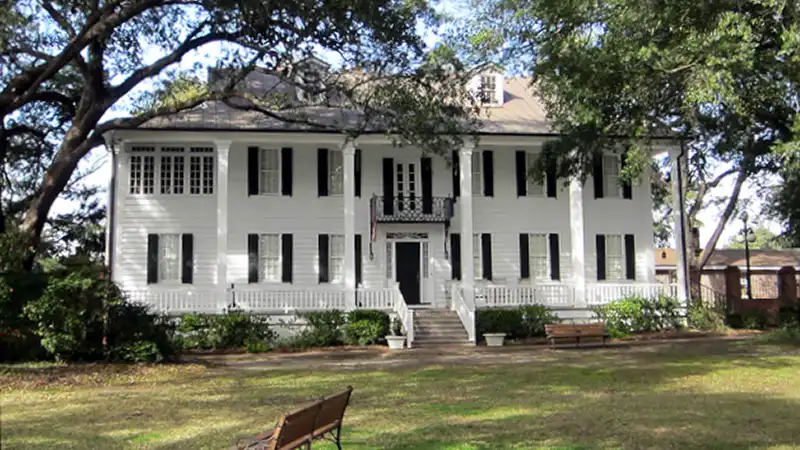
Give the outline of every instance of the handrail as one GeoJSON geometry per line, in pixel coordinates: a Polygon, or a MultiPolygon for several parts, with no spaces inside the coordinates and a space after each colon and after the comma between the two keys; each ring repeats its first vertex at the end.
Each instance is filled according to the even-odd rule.
{"type": "Polygon", "coordinates": [[[476,309],[474,304],[470,305],[464,298],[461,285],[454,282],[451,286],[451,309],[456,312],[467,333],[469,339],[472,344],[477,344],[476,327],[476,309]]]}
{"type": "Polygon", "coordinates": [[[404,328],[406,331],[406,339],[408,348],[411,348],[414,341],[414,323],[413,310],[409,309],[405,301],[399,288],[399,284],[396,283],[393,288],[394,296],[394,310],[402,323],[404,328]]]}

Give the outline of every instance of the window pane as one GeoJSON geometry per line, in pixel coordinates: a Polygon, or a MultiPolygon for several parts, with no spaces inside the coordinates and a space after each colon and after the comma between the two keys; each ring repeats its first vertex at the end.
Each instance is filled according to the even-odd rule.
{"type": "Polygon", "coordinates": [[[142,189],[141,193],[146,194],[154,194],[155,178],[155,156],[143,156],[143,178],[142,189]]]}
{"type": "Polygon", "coordinates": [[[480,195],[482,192],[482,175],[481,177],[482,170],[482,161],[480,152],[472,152],[472,195],[480,195]]]}
{"type": "Polygon", "coordinates": [[[529,250],[531,274],[534,279],[549,279],[550,277],[548,250],[548,242],[546,234],[531,234],[529,237],[529,250]]]}
{"type": "Polygon", "coordinates": [[[527,195],[532,196],[543,196],[544,194],[543,184],[538,182],[531,176],[536,160],[538,156],[536,153],[526,153],[526,160],[527,174],[526,172],[527,195]]]}
{"type": "Polygon", "coordinates": [[[261,149],[261,169],[260,192],[266,194],[279,194],[280,170],[280,161],[278,149],[261,149]]]}
{"type": "Polygon", "coordinates": [[[393,259],[392,246],[392,242],[387,242],[386,245],[386,279],[390,280],[393,279],[393,259]]]}
{"type": "Polygon", "coordinates": [[[329,259],[330,281],[333,283],[341,283],[344,279],[344,255],[345,247],[343,235],[331,235],[329,242],[329,259]]]}
{"type": "Polygon", "coordinates": [[[604,190],[607,197],[621,197],[620,172],[620,161],[618,155],[604,155],[603,161],[604,179],[604,190]]]}
{"type": "Polygon", "coordinates": [[[479,279],[483,277],[482,274],[482,254],[481,256],[482,249],[480,237],[480,234],[474,234],[473,237],[473,259],[474,275],[475,279],[479,279]]]}
{"type": "Polygon", "coordinates": [[[607,279],[612,280],[621,280],[624,276],[624,259],[622,245],[622,235],[606,235],[606,270],[607,279]]]}
{"type": "Polygon", "coordinates": [[[190,188],[189,193],[194,195],[201,194],[201,157],[197,156],[190,156],[190,188]]]}
{"type": "Polygon", "coordinates": [[[204,156],[203,159],[202,186],[202,193],[208,195],[213,194],[214,178],[214,161],[213,156],[204,156]]]}
{"type": "Polygon", "coordinates": [[[170,281],[180,281],[180,236],[177,234],[164,234],[159,236],[159,282],[170,281]]]}
{"type": "Polygon", "coordinates": [[[260,247],[259,251],[260,257],[260,269],[261,281],[273,282],[277,282],[281,281],[281,263],[280,240],[280,235],[276,234],[266,234],[260,236],[260,247]]]}
{"type": "Polygon", "coordinates": [[[339,195],[343,194],[343,155],[341,151],[334,151],[328,151],[329,159],[329,194],[334,195],[339,195]]]}
{"type": "Polygon", "coordinates": [[[130,156],[130,187],[129,194],[142,194],[142,173],[143,165],[142,156],[130,156]]]}

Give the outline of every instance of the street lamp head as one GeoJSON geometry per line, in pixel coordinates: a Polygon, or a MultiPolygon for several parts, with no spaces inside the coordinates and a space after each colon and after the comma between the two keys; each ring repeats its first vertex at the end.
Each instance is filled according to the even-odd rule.
{"type": "Polygon", "coordinates": [[[746,233],[746,238],[749,243],[754,243],[756,240],[756,236],[752,228],[748,228],[747,232],[746,233]]]}
{"type": "Polygon", "coordinates": [[[742,221],[747,222],[749,217],[747,212],[745,210],[743,213],[742,211],[741,217],[740,215],[742,221]]]}

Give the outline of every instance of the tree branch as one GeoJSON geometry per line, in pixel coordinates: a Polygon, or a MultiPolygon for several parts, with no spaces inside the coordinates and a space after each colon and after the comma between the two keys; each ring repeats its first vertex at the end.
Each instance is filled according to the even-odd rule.
{"type": "Polygon", "coordinates": [[[723,231],[735,209],[739,198],[742,187],[748,176],[748,173],[744,165],[739,169],[737,178],[727,204],[711,237],[704,248],[699,264],[698,269],[702,269],[709,260],[712,255],[715,248],[723,231]]]}
{"type": "Polygon", "coordinates": [[[49,1],[41,1],[40,3],[43,8],[50,16],[63,30],[71,39],[75,38],[77,34],[75,30],[66,18],[58,11],[55,8],[49,1]]]}

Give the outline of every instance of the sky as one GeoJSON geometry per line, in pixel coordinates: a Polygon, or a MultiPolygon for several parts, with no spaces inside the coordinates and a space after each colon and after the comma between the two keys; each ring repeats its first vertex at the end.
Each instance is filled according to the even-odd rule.
{"type": "MultiPolygon", "coordinates": [[[[82,162],[81,169],[100,163],[99,169],[86,179],[86,183],[108,187],[111,173],[109,152],[103,147],[98,147],[82,162]]],[[[776,233],[780,232],[779,224],[761,217],[760,213],[763,202],[759,196],[756,187],[751,183],[746,183],[742,191],[742,198],[747,205],[745,208],[755,224],[764,226],[776,233]]],[[[204,66],[211,66],[221,54],[221,46],[215,43],[204,47],[186,56],[177,67],[184,70],[192,68],[197,64],[204,66]]],[[[700,230],[701,245],[705,245],[713,232],[722,211],[720,207],[709,207],[699,213],[698,217],[703,226],[700,230]]],[[[452,17],[462,17],[469,13],[465,0],[447,0],[439,3],[438,10],[452,17]]],[[[742,221],[738,220],[731,220],[719,240],[718,247],[722,246],[742,231],[742,221]]],[[[430,48],[439,41],[440,30],[430,29],[421,25],[419,31],[424,37],[426,43],[430,48]]],[[[68,212],[75,207],[75,203],[60,199],[54,204],[52,214],[68,212]]],[[[145,48],[145,63],[152,62],[163,55],[156,47],[145,48]]],[[[732,189],[733,176],[727,182],[723,182],[716,191],[724,194],[732,189]]],[[[319,51],[320,58],[336,64],[336,54],[319,51]]],[[[122,115],[119,111],[108,115],[107,120],[122,115]]],[[[107,194],[103,192],[103,203],[105,203],[107,194]]],[[[142,85],[140,89],[147,89],[148,85],[142,85]]]]}

